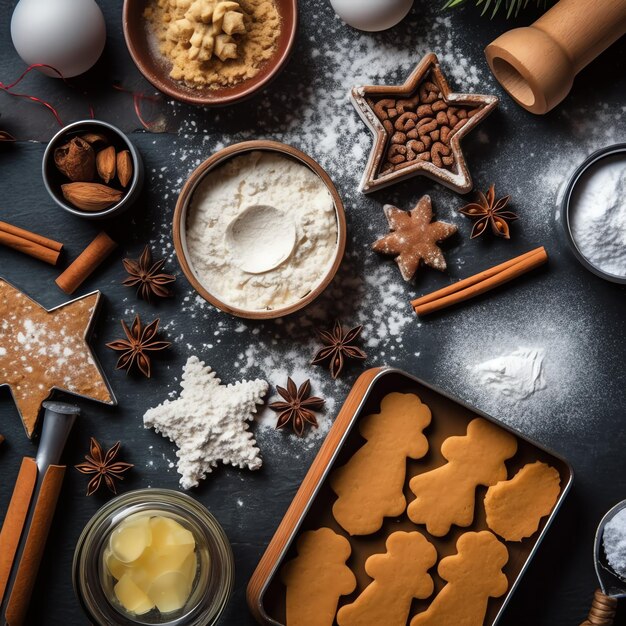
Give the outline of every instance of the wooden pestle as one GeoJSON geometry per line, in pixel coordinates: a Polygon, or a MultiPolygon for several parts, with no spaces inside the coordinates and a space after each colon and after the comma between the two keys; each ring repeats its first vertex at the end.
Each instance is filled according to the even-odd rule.
{"type": "Polygon", "coordinates": [[[529,27],[517,28],[504,33],[486,47],[485,52],[490,67],[496,78],[516,102],[529,111],[536,114],[547,113],[564,99],[571,89],[575,75],[626,32],[626,0],[561,0],[529,27]]]}
{"type": "Polygon", "coordinates": [[[594,594],[592,605],[587,619],[579,626],[613,626],[618,603],[617,598],[606,595],[601,589],[597,589],[594,594]]]}

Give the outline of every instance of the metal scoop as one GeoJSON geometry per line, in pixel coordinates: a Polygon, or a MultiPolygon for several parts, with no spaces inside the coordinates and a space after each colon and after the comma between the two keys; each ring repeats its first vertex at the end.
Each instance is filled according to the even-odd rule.
{"type": "Polygon", "coordinates": [[[613,626],[618,603],[618,599],[626,597],[626,580],[617,574],[610,565],[607,559],[603,544],[604,529],[607,523],[614,518],[616,514],[626,508],[626,499],[616,505],[607,512],[600,522],[595,536],[594,549],[595,569],[601,588],[595,591],[591,609],[587,618],[580,626],[613,626]]]}

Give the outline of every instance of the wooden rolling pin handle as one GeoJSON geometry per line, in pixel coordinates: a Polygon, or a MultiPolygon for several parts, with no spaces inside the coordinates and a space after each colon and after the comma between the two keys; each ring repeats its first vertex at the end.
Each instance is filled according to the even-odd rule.
{"type": "Polygon", "coordinates": [[[543,114],[551,110],[567,96],[577,73],[626,32],[626,0],[561,0],[529,27],[518,28],[505,32],[486,47],[485,52],[489,66],[497,79],[516,102],[532,113],[543,114]]]}
{"type": "Polygon", "coordinates": [[[587,618],[580,626],[613,626],[618,602],[617,599],[606,595],[598,588],[594,594],[592,605],[587,618]]]}
{"type": "Polygon", "coordinates": [[[557,5],[543,15],[532,26],[544,31],[564,50],[572,62],[576,74],[623,35],[626,25],[626,0],[560,0],[557,5]]]}

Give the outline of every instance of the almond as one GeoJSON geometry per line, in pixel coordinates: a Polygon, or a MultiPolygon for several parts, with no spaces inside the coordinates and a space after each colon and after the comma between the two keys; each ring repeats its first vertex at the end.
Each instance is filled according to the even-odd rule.
{"type": "Polygon", "coordinates": [[[127,149],[117,153],[117,173],[119,181],[124,188],[128,185],[132,178],[133,174],[133,166],[132,157],[127,149]]]}
{"type": "Polygon", "coordinates": [[[116,152],[114,146],[110,146],[98,152],[96,156],[96,167],[98,174],[103,181],[107,184],[115,177],[116,169],[116,152]]]}
{"type": "Polygon", "coordinates": [[[61,188],[64,198],[74,206],[82,210],[94,212],[104,210],[117,203],[123,198],[123,192],[117,190],[102,184],[95,183],[76,182],[62,185],[61,188]]]}
{"type": "Polygon", "coordinates": [[[98,133],[86,133],[80,136],[82,139],[92,145],[98,143],[104,143],[105,145],[109,143],[108,139],[105,135],[98,133]]]}

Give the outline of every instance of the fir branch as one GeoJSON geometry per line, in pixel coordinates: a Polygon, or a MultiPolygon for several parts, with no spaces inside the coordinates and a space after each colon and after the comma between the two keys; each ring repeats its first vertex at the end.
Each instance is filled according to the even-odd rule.
{"type": "MultiPolygon", "coordinates": [[[[491,19],[495,16],[503,4],[506,11],[507,19],[513,15],[517,17],[521,9],[525,9],[531,0],[475,0],[476,6],[482,6],[482,10],[481,15],[484,15],[492,6],[491,19]]],[[[447,0],[443,7],[444,9],[451,8],[464,4],[467,0],[447,0]]],[[[549,0],[535,0],[536,4],[538,8],[545,8],[549,0]]]]}

